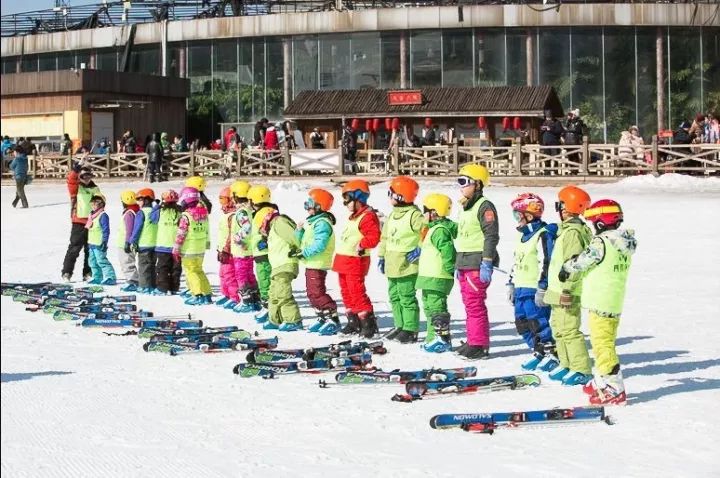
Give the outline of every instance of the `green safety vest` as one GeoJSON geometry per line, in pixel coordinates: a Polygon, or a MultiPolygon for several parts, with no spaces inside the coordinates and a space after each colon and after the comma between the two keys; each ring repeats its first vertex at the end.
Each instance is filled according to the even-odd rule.
{"type": "Polygon", "coordinates": [[[159,220],[157,226],[156,247],[160,247],[172,249],[174,246],[178,228],[179,214],[176,210],[169,208],[165,208],[160,211],[159,220]]]}
{"type": "Polygon", "coordinates": [[[274,221],[270,228],[267,239],[269,252],[268,259],[273,270],[278,269],[282,266],[290,264],[298,265],[299,259],[295,257],[288,257],[291,250],[290,244],[279,235],[277,234],[275,226],[276,221],[289,221],[289,219],[283,216],[278,216],[274,221]]]}
{"type": "Polygon", "coordinates": [[[386,230],[385,238],[386,244],[384,249],[388,252],[397,252],[406,253],[415,249],[420,244],[420,233],[413,230],[411,219],[413,215],[413,210],[410,210],[399,219],[395,219],[393,215],[390,216],[385,225],[386,230]]]}
{"type": "MultiPolygon", "coordinates": [[[[250,248],[254,257],[258,257],[268,255],[269,251],[269,247],[263,250],[258,250],[258,244],[263,238],[256,226],[254,220],[252,222],[252,228],[250,238],[250,248]]],[[[262,208],[254,213],[257,214],[266,208],[262,208]]]]}
{"type": "Polygon", "coordinates": [[[135,217],[135,212],[130,209],[126,209],[123,213],[121,217],[120,224],[118,230],[118,235],[116,241],[116,245],[121,248],[125,247],[126,230],[125,225],[125,221],[124,219],[126,214],[131,214],[135,217]]]}
{"type": "Polygon", "coordinates": [[[93,196],[97,195],[100,191],[98,187],[88,188],[80,186],[76,197],[76,209],[75,213],[78,218],[88,218],[90,214],[91,210],[90,201],[93,196]]]}
{"type": "Polygon", "coordinates": [[[348,221],[344,230],[340,238],[340,242],[336,252],[341,255],[356,257],[360,257],[357,249],[360,242],[363,238],[363,235],[359,229],[359,225],[362,219],[367,214],[367,210],[357,217],[348,221]]]}
{"type": "MultiPolygon", "coordinates": [[[[218,241],[217,250],[220,252],[224,250],[230,236],[231,232],[231,223],[234,219],[235,212],[224,213],[222,216],[219,224],[218,241]]],[[[232,244],[232,241],[229,242],[232,244]]]]}
{"type": "MultiPolygon", "coordinates": [[[[306,268],[310,269],[327,270],[331,268],[333,256],[335,249],[335,236],[333,231],[324,250],[321,252],[309,258],[304,258],[302,262],[306,268]]],[[[313,224],[306,222],[303,227],[304,231],[303,237],[301,243],[301,248],[304,249],[313,243],[315,237],[313,224]]],[[[326,217],[320,217],[316,221],[324,221],[332,228],[332,222],[326,217]]]]}
{"type": "Polygon", "coordinates": [[[481,225],[477,217],[480,207],[487,199],[483,196],[468,210],[464,210],[460,212],[458,223],[458,233],[455,245],[457,252],[482,252],[484,245],[484,234],[482,230],[481,225]]]}
{"type": "Polygon", "coordinates": [[[631,256],[621,252],[606,238],[600,235],[605,247],[605,254],[603,260],[593,268],[589,270],[583,281],[583,288],[581,298],[581,303],[584,308],[609,314],[618,315],[622,312],[628,274],[629,269],[632,261],[631,256]]]}
{"type": "MultiPolygon", "coordinates": [[[[567,232],[574,229],[580,232],[583,242],[582,247],[586,247],[589,242],[589,232],[584,224],[577,224],[573,223],[565,226],[560,226],[559,231],[552,254],[548,272],[548,287],[547,291],[550,296],[559,296],[566,288],[564,284],[559,280],[558,275],[564,263],[568,258],[562,257],[562,252],[564,248],[564,244],[568,237],[567,232]]],[[[582,282],[578,282],[574,290],[569,291],[574,295],[579,296],[582,289],[582,282]]]]}
{"type": "Polygon", "coordinates": [[[209,225],[207,219],[197,221],[188,213],[182,213],[189,221],[189,225],[187,234],[185,240],[182,245],[180,251],[184,255],[203,255],[206,249],[206,244],[208,239],[209,225]]]}
{"type": "Polygon", "coordinates": [[[88,232],[88,245],[100,246],[102,243],[102,229],[100,223],[100,219],[103,215],[107,215],[104,211],[94,219],[90,228],[88,232]]]}
{"type": "MultiPolygon", "coordinates": [[[[239,233],[241,228],[236,215],[245,212],[252,228],[252,213],[248,209],[240,208],[234,215],[231,224],[230,233],[232,234],[230,252],[233,257],[253,257],[253,247],[252,238],[253,240],[252,230],[248,242],[249,246],[247,248],[243,248],[240,244],[236,244],[234,240],[234,236],[239,233]]],[[[254,245],[256,248],[257,244],[255,241],[254,245]]],[[[262,251],[266,253],[268,251],[262,251]]]]}
{"type": "Polygon", "coordinates": [[[419,266],[418,277],[424,277],[454,280],[453,275],[446,272],[443,266],[443,259],[440,252],[431,241],[432,234],[437,230],[441,228],[447,231],[447,227],[443,224],[434,224],[428,231],[422,243],[421,250],[421,254],[419,260],[419,266]]]}
{"type": "Polygon", "coordinates": [[[156,244],[158,225],[159,224],[150,222],[150,214],[152,211],[152,207],[143,207],[142,210],[144,214],[144,220],[142,230],[138,239],[138,248],[154,248],[156,244]]]}
{"type": "Polygon", "coordinates": [[[544,226],[537,231],[525,242],[522,241],[522,234],[520,232],[514,254],[515,262],[514,266],[513,283],[515,287],[533,288],[537,288],[540,275],[540,268],[537,247],[541,234],[547,231],[544,226]]]}

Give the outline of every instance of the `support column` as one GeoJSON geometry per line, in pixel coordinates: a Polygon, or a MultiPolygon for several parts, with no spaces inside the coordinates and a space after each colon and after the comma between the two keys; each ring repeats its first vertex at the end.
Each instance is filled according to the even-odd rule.
{"type": "Polygon", "coordinates": [[[665,75],[663,57],[664,48],[663,47],[663,28],[658,26],[656,33],[656,80],[657,102],[657,125],[658,131],[663,130],[666,128],[665,117],[666,108],[665,103],[666,94],[665,87],[665,75]]]}
{"type": "Polygon", "coordinates": [[[528,30],[526,36],[526,86],[532,86],[534,82],[535,72],[535,53],[533,37],[534,35],[532,30],[528,30]]]}
{"type": "Polygon", "coordinates": [[[160,62],[161,60],[160,70],[161,76],[166,77],[168,76],[167,72],[168,62],[168,42],[167,27],[168,21],[164,19],[161,23],[161,55],[160,62]]]}
{"type": "Polygon", "coordinates": [[[408,63],[407,33],[407,31],[401,31],[400,34],[400,88],[408,88],[409,86],[407,67],[408,63]]]}
{"type": "Polygon", "coordinates": [[[187,73],[187,53],[186,55],[187,49],[185,44],[178,50],[178,63],[177,67],[178,69],[178,77],[183,78],[187,77],[186,71],[187,73]]]}
{"type": "Polygon", "coordinates": [[[287,108],[292,98],[292,61],[290,37],[283,38],[283,78],[284,100],[284,108],[287,108]]]}

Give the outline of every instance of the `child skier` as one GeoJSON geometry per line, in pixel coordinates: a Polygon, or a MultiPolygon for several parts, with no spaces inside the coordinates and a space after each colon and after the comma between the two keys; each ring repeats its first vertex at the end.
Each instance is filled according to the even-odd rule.
{"type": "Polygon", "coordinates": [[[462,196],[463,209],[459,214],[458,233],[455,245],[457,253],[456,260],[457,278],[459,282],[462,298],[466,311],[467,342],[457,349],[458,354],[469,360],[485,359],[489,358],[489,347],[490,343],[488,310],[486,304],[487,290],[491,283],[493,268],[499,265],[499,258],[496,248],[499,241],[499,229],[496,208],[483,194],[483,189],[489,184],[489,173],[483,165],[470,164],[460,168],[458,182],[462,196]]]}
{"type": "Polygon", "coordinates": [[[590,204],[590,196],[583,190],[574,186],[568,186],[560,190],[555,207],[562,221],[551,257],[548,274],[548,287],[543,301],[552,307],[550,319],[550,324],[556,344],[556,351],[560,364],[549,376],[554,380],[561,380],[563,384],[570,385],[586,384],[592,377],[589,356],[584,337],[580,330],[581,318],[580,299],[582,288],[582,274],[574,274],[561,278],[560,273],[564,263],[584,250],[590,241],[591,231],[580,217],[590,204]]]}
{"type": "Polygon", "coordinates": [[[627,278],[632,256],[637,246],[633,230],[619,229],[623,221],[623,211],[616,201],[604,199],[592,204],[585,212],[586,219],[593,223],[596,234],[588,246],[580,255],[565,262],[560,273],[564,279],[571,274],[584,273],[581,301],[583,308],[589,309],[590,337],[595,363],[596,373],[593,380],[583,387],[583,391],[590,395],[590,403],[594,405],[603,405],[607,404],[624,405],[626,401],[626,395],[618,357],[615,348],[615,343],[626,290],[627,278]]]}
{"type": "MultiPolygon", "coordinates": [[[[255,262],[256,274],[262,305],[265,309],[268,309],[269,292],[272,269],[268,256],[269,253],[267,239],[262,236],[258,228],[258,223],[253,219],[251,237],[251,248],[255,262]]],[[[261,185],[255,185],[250,188],[247,194],[252,208],[254,212],[253,218],[261,214],[264,217],[270,210],[278,210],[277,206],[271,203],[271,194],[269,188],[261,185]]],[[[267,320],[267,314],[261,314],[255,319],[260,322],[267,320]]]]}
{"type": "Polygon", "coordinates": [[[308,217],[305,223],[299,226],[296,234],[300,243],[300,249],[297,254],[305,268],[306,291],[310,303],[315,309],[319,319],[309,328],[309,332],[317,332],[321,335],[334,335],[339,329],[339,320],[337,310],[337,304],[333,298],[328,295],[326,287],[327,271],[331,268],[333,256],[335,249],[335,238],[333,227],[336,222],[335,217],[329,212],[335,198],[326,190],[316,188],[309,191],[304,207],[308,213],[308,217]]]}
{"type": "Polygon", "coordinates": [[[162,201],[159,209],[154,209],[151,216],[158,225],[155,252],[157,261],[156,266],[156,289],[154,294],[161,295],[178,294],[182,269],[180,263],[175,261],[172,254],[178,227],[181,211],[178,205],[179,196],[177,192],[171,189],[162,193],[161,197],[162,201]]]}
{"type": "Polygon", "coordinates": [[[419,263],[418,276],[415,287],[421,291],[424,311],[427,323],[427,333],[423,349],[428,352],[442,353],[451,350],[450,317],[447,304],[447,299],[454,285],[454,277],[456,253],[453,241],[457,234],[457,225],[448,218],[451,210],[452,202],[448,196],[441,194],[430,194],[423,201],[425,219],[429,222],[429,228],[422,242],[419,263]]]}
{"type": "Polygon", "coordinates": [[[89,265],[92,271],[92,280],[88,282],[92,284],[112,285],[116,285],[116,276],[115,271],[107,256],[107,251],[110,231],[108,214],[104,211],[105,203],[105,197],[99,193],[92,197],[90,201],[91,211],[85,226],[88,230],[89,260],[89,265]]]}
{"type": "Polygon", "coordinates": [[[235,214],[235,206],[229,186],[220,191],[219,197],[222,213],[219,223],[218,241],[217,248],[217,259],[219,263],[219,271],[221,291],[222,297],[216,303],[216,305],[233,309],[239,302],[238,289],[234,266],[231,253],[231,229],[235,214]]]}
{"type": "Polygon", "coordinates": [[[381,233],[378,215],[367,203],[370,193],[369,186],[366,181],[358,179],[347,182],[342,188],[343,202],[351,214],[337,246],[332,269],[338,273],[339,284],[348,322],[340,332],[344,335],[358,334],[365,338],[372,338],[378,331],[372,304],[366,292],[365,280],[370,264],[370,250],[379,244],[381,233]]]}
{"type": "MultiPolygon", "coordinates": [[[[251,187],[246,181],[235,181],[231,186],[231,191],[236,209],[231,225],[231,245],[230,249],[235,273],[236,285],[241,302],[234,306],[233,311],[240,313],[258,312],[262,308],[258,286],[254,273],[252,222],[253,212],[248,199],[248,193],[251,187]]],[[[261,314],[261,318],[267,314],[261,314]]]]}
{"type": "Polygon", "coordinates": [[[396,340],[401,343],[413,343],[417,342],[420,315],[415,286],[418,273],[419,245],[426,222],[420,209],[413,203],[418,194],[419,184],[408,176],[400,176],[392,180],[388,193],[393,210],[383,227],[378,250],[379,257],[378,266],[381,273],[386,275],[388,282],[388,293],[394,320],[394,329],[385,337],[390,340],[396,340]]]}
{"type": "Polygon", "coordinates": [[[136,192],[136,198],[140,204],[141,209],[136,214],[131,239],[132,247],[138,252],[137,257],[138,262],[139,282],[138,292],[143,293],[153,293],[155,288],[155,251],[158,225],[156,216],[154,223],[151,218],[155,196],[153,189],[146,188],[136,192]]]}
{"type": "Polygon", "coordinates": [[[127,284],[120,289],[125,292],[132,292],[137,290],[138,284],[138,273],[136,263],[136,252],[132,246],[131,238],[136,215],[139,211],[139,207],[137,203],[135,192],[130,190],[126,190],[121,193],[121,202],[123,206],[123,210],[117,236],[116,243],[119,248],[120,267],[127,282],[127,284]]]}
{"type": "Polygon", "coordinates": [[[173,252],[173,258],[178,262],[182,261],[182,267],[185,273],[188,287],[192,296],[184,302],[189,305],[200,305],[212,303],[212,294],[210,284],[203,270],[203,262],[205,251],[209,246],[208,211],[200,201],[200,195],[196,188],[186,187],[180,192],[179,204],[183,211],[180,217],[173,252]]]}
{"type": "Polygon", "coordinates": [[[514,253],[514,265],[508,285],[508,298],[514,307],[516,329],[533,353],[532,357],[521,366],[527,370],[535,370],[539,366],[541,370],[550,371],[559,364],[555,358],[555,345],[549,324],[550,308],[542,301],[547,289],[549,264],[557,234],[557,225],[553,224],[548,225],[542,219],[545,204],[540,197],[532,193],[523,193],[511,202],[514,217],[518,224],[516,228],[519,233],[514,253]],[[538,248],[542,250],[542,262],[538,257],[538,248]]]}
{"type": "Polygon", "coordinates": [[[254,225],[262,237],[267,241],[268,257],[271,268],[271,273],[269,293],[269,322],[264,324],[263,329],[278,329],[282,331],[294,331],[302,329],[302,324],[299,308],[294,298],[292,288],[292,281],[297,277],[299,269],[298,255],[300,244],[295,234],[296,224],[289,217],[279,214],[277,209],[266,207],[257,213],[253,219],[254,225]]]}
{"type": "Polygon", "coordinates": [[[212,211],[212,204],[208,197],[206,196],[204,192],[206,188],[206,182],[204,178],[200,176],[192,176],[187,179],[185,183],[185,187],[195,188],[199,192],[200,198],[200,202],[207,210],[209,215],[212,211]]]}

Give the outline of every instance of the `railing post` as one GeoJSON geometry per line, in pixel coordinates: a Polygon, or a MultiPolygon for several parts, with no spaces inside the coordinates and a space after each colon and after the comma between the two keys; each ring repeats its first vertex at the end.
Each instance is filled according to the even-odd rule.
{"type": "Polygon", "coordinates": [[[589,137],[584,135],[582,139],[581,158],[581,174],[585,175],[589,175],[589,162],[590,158],[589,143],[589,137]]]}
{"type": "Polygon", "coordinates": [[[112,166],[111,160],[112,161],[110,152],[106,150],[106,167],[108,178],[112,177],[111,176],[112,166]]]}
{"type": "Polygon", "coordinates": [[[337,147],[338,157],[338,164],[337,175],[343,175],[344,173],[344,160],[342,146],[337,147]]]}
{"type": "Polygon", "coordinates": [[[515,140],[515,145],[514,164],[515,174],[521,177],[522,173],[522,139],[518,137],[515,140]]]}
{"type": "Polygon", "coordinates": [[[195,153],[194,148],[191,148],[190,150],[189,171],[189,175],[194,177],[195,173],[195,153]]]}
{"type": "Polygon", "coordinates": [[[281,146],[281,152],[283,156],[284,160],[285,172],[286,175],[291,175],[291,156],[288,148],[282,148],[281,146]]]}
{"type": "Polygon", "coordinates": [[[37,170],[38,156],[36,155],[32,155],[31,164],[31,170],[33,177],[36,177],[37,175],[37,170]]]}
{"type": "Polygon", "coordinates": [[[659,165],[658,142],[658,136],[653,134],[652,139],[651,159],[652,157],[651,173],[656,176],[660,175],[659,174],[659,165]]]}
{"type": "Polygon", "coordinates": [[[456,176],[459,172],[459,147],[457,139],[454,139],[452,145],[452,171],[456,176]]]}
{"type": "Polygon", "coordinates": [[[400,150],[399,146],[396,141],[393,147],[393,151],[392,166],[393,170],[397,175],[399,172],[400,154],[400,150]]]}

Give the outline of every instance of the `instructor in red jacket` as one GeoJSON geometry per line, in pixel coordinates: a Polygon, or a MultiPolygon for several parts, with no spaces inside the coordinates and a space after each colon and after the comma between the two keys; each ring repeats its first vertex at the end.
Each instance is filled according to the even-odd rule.
{"type": "Polygon", "coordinates": [[[88,263],[88,230],[85,226],[91,210],[90,201],[93,196],[100,194],[100,190],[92,180],[93,176],[91,169],[84,167],[80,161],[74,165],[67,177],[67,185],[71,202],[71,225],[70,242],[63,262],[62,277],[67,283],[71,280],[77,258],[82,250],[84,251],[83,274],[83,280],[89,280],[92,276],[88,263]]]}
{"type": "Polygon", "coordinates": [[[348,321],[347,325],[341,330],[341,334],[346,335],[357,334],[365,338],[372,338],[378,331],[372,304],[366,292],[365,279],[370,267],[370,250],[379,244],[381,233],[380,223],[376,211],[367,205],[370,190],[367,182],[363,180],[352,180],[345,184],[342,190],[344,204],[351,214],[337,245],[332,269],[339,274],[339,283],[348,321]]]}

